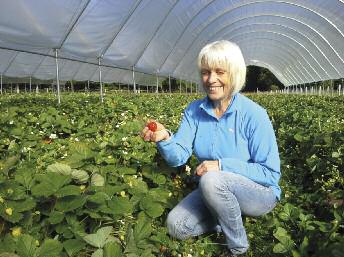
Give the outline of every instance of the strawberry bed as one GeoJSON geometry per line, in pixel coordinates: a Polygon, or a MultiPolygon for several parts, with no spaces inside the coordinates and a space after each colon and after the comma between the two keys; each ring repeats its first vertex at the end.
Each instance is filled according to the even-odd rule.
{"type": "MultiPolygon", "coordinates": [[[[202,97],[201,95],[107,94],[104,103],[100,103],[98,94],[75,93],[62,96],[62,103],[58,107],[54,95],[0,95],[0,257],[45,257],[90,256],[94,257],[139,256],[217,256],[225,249],[223,237],[219,234],[211,234],[184,241],[177,241],[168,236],[165,226],[166,215],[186,194],[197,186],[190,174],[197,164],[197,160],[192,156],[186,166],[175,168],[168,167],[157,151],[155,144],[144,142],[140,137],[139,132],[148,119],[156,119],[172,131],[176,131],[184,108],[194,99],[202,97]]],[[[273,123],[277,138],[282,162],[282,199],[273,212],[258,218],[243,217],[251,246],[246,256],[343,256],[344,249],[343,230],[343,204],[344,106],[342,97],[258,94],[248,96],[266,108],[273,123]]]]}

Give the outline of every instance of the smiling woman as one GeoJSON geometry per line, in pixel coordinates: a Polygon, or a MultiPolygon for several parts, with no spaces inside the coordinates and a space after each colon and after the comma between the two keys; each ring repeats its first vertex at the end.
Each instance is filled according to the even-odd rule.
{"type": "Polygon", "coordinates": [[[146,125],[142,132],[142,136],[145,141],[156,142],[160,153],[171,166],[179,166],[185,164],[193,152],[199,161],[194,173],[200,177],[198,188],[185,197],[169,214],[167,220],[167,225],[170,235],[179,239],[184,239],[215,230],[221,230],[225,236],[230,256],[245,253],[249,246],[241,215],[258,216],[268,213],[273,209],[280,198],[281,190],[278,184],[280,177],[280,162],[278,150],[273,128],[265,109],[239,93],[245,82],[246,67],[240,48],[234,43],[227,41],[218,41],[205,46],[199,54],[198,65],[204,89],[207,95],[204,99],[194,101],[185,110],[181,124],[176,134],[168,133],[162,124],[157,123],[157,131],[153,132],[146,125]]]}
{"type": "Polygon", "coordinates": [[[198,66],[200,71],[204,89],[210,99],[213,103],[216,116],[220,118],[230,104],[231,96],[241,90],[245,82],[246,71],[246,67],[244,59],[240,49],[235,43],[223,40],[224,41],[217,41],[206,46],[200,52],[198,59],[198,66]]]}
{"type": "Polygon", "coordinates": [[[206,71],[213,70],[225,80],[226,84],[232,86],[232,93],[234,94],[240,91],[243,86],[245,82],[246,71],[246,67],[244,59],[241,51],[239,47],[234,43],[226,40],[222,40],[211,43],[204,47],[199,54],[198,59],[198,67],[202,75],[203,83],[205,83],[203,74],[204,69],[206,71]]]}

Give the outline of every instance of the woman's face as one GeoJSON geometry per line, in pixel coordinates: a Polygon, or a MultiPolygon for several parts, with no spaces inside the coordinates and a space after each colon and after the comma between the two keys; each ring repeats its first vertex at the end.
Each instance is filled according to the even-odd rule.
{"type": "Polygon", "coordinates": [[[203,84],[204,89],[210,99],[210,100],[215,101],[227,100],[231,96],[233,89],[229,84],[229,76],[228,71],[225,70],[221,68],[215,68],[203,67],[201,70],[201,76],[203,84]]]}

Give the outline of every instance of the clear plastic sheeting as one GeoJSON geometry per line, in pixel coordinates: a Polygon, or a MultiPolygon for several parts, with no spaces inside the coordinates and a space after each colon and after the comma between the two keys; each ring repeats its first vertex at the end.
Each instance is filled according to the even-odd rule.
{"type": "Polygon", "coordinates": [[[0,11],[0,73],[5,77],[17,77],[44,80],[56,80],[55,49],[58,49],[59,80],[99,81],[99,70],[98,61],[100,60],[103,82],[116,82],[143,85],[156,86],[158,76],[171,77],[197,82],[199,78],[196,63],[198,53],[205,44],[217,40],[226,39],[236,42],[242,49],[247,65],[257,65],[270,69],[286,86],[344,77],[344,2],[336,0],[314,0],[310,1],[298,0],[151,0],[49,0],[2,0],[0,11]]]}

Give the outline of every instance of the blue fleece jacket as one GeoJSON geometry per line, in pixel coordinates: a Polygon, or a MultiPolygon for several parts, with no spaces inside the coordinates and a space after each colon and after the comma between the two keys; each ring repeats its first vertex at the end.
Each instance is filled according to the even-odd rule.
{"type": "Polygon", "coordinates": [[[186,108],[178,131],[167,140],[158,142],[157,145],[160,152],[169,165],[174,166],[179,166],[185,164],[191,155],[193,151],[200,162],[207,160],[219,160],[220,166],[220,170],[236,173],[244,176],[262,185],[272,187],[277,198],[280,200],[281,190],[278,184],[281,175],[280,170],[280,160],[274,131],[272,125],[265,109],[241,94],[238,93],[233,96],[231,103],[221,118],[217,118],[214,112],[211,100],[206,97],[203,99],[194,101],[186,108]]]}

